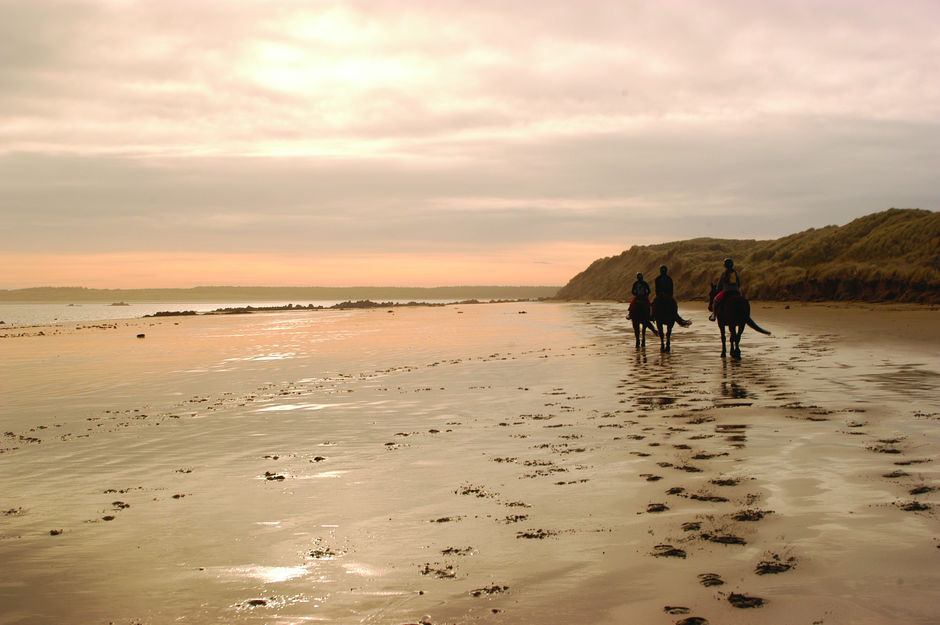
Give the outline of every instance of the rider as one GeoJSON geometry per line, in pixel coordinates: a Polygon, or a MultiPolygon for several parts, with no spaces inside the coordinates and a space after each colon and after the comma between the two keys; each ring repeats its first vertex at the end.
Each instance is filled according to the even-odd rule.
{"type": "Polygon", "coordinates": [[[637,297],[642,298],[648,298],[651,292],[650,286],[644,279],[642,273],[636,273],[636,280],[633,285],[631,291],[634,296],[634,301],[637,297]]]}
{"type": "Polygon", "coordinates": [[[738,274],[734,267],[734,261],[730,258],[724,259],[724,270],[719,278],[717,285],[717,293],[708,308],[713,312],[709,317],[710,322],[715,320],[715,313],[717,306],[724,297],[726,293],[740,293],[741,282],[738,274]]]}
{"type": "Polygon", "coordinates": [[[672,278],[667,274],[668,270],[667,265],[661,265],[659,269],[660,275],[655,278],[654,282],[656,295],[674,296],[674,286],[672,278]]]}
{"type": "Polygon", "coordinates": [[[648,300],[651,292],[650,286],[644,279],[642,273],[638,272],[636,275],[636,280],[632,287],[631,292],[634,296],[630,303],[631,308],[637,299],[644,299],[648,300]]]}
{"type": "MultiPolygon", "coordinates": [[[[672,279],[668,274],[668,267],[662,264],[659,269],[660,273],[654,280],[655,292],[657,297],[663,296],[667,296],[674,299],[674,284],[672,279]]],[[[687,326],[691,324],[684,319],[676,312],[676,321],[682,326],[687,326]]]]}

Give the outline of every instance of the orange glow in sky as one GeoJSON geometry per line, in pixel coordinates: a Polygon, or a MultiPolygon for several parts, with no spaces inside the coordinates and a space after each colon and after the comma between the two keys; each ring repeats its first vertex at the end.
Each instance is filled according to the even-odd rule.
{"type": "Polygon", "coordinates": [[[91,254],[0,254],[0,262],[17,281],[7,288],[25,288],[31,286],[82,286],[90,288],[165,288],[215,285],[236,286],[393,286],[530,285],[561,286],[596,258],[619,253],[615,247],[574,243],[556,243],[549,246],[530,246],[478,257],[472,255],[415,253],[411,254],[312,254],[135,253],[91,254]]]}

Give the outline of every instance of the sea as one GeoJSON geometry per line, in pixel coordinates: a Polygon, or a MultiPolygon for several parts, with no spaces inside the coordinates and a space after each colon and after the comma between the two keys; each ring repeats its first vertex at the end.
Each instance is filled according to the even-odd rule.
{"type": "MultiPolygon", "coordinates": [[[[341,300],[304,301],[248,301],[176,302],[87,303],[77,304],[55,303],[0,303],[0,328],[24,327],[62,323],[87,323],[114,320],[140,318],[160,312],[194,311],[198,313],[207,313],[225,308],[256,307],[284,307],[290,305],[306,307],[310,305],[328,307],[341,303],[341,300]]],[[[421,303],[433,304],[449,303],[451,300],[421,300],[421,303]]],[[[413,300],[387,300],[395,304],[404,304],[413,300]]]]}

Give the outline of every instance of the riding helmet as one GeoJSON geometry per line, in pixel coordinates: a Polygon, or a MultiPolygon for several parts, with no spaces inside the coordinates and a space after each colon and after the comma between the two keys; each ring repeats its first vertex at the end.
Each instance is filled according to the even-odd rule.
{"type": "Polygon", "coordinates": [[[639,272],[636,274],[636,278],[639,280],[642,280],[643,278],[643,274],[639,272]]]}
{"type": "Polygon", "coordinates": [[[726,258],[724,261],[724,266],[728,268],[734,267],[733,266],[733,260],[730,258],[726,258]]]}

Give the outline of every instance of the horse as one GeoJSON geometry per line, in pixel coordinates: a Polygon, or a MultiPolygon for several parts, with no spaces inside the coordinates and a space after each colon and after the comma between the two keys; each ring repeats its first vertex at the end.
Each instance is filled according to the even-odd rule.
{"type": "Polygon", "coordinates": [[[653,326],[651,322],[651,307],[648,297],[638,296],[630,303],[628,317],[632,322],[636,340],[636,347],[645,347],[645,336],[647,327],[652,332],[654,336],[658,336],[657,330],[653,326]]]}
{"type": "MultiPolygon", "coordinates": [[[[727,327],[730,333],[730,354],[733,359],[741,359],[740,340],[746,325],[761,333],[770,335],[771,333],[757,325],[750,317],[750,305],[747,299],[737,291],[727,291],[720,301],[714,306],[716,319],[721,333],[722,348],[721,357],[726,358],[726,337],[725,328],[727,327]]],[[[709,298],[710,303],[718,292],[717,285],[712,282],[709,298]]]]}
{"type": "Polygon", "coordinates": [[[655,322],[658,332],[661,344],[661,352],[670,352],[671,346],[671,335],[672,329],[675,323],[679,323],[681,327],[688,327],[692,322],[684,320],[679,316],[677,302],[671,295],[665,294],[661,294],[656,296],[652,303],[652,317],[655,322]],[[666,329],[664,333],[664,325],[666,329]]]}

